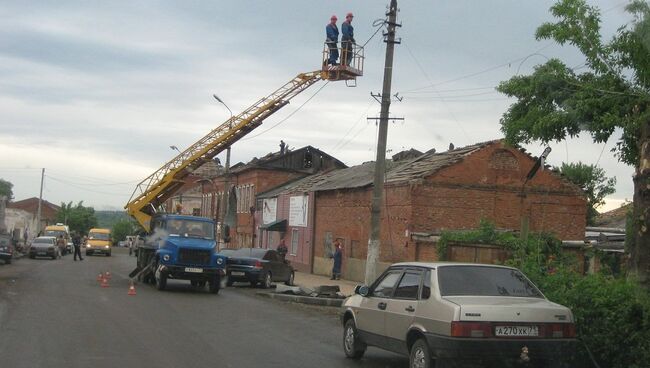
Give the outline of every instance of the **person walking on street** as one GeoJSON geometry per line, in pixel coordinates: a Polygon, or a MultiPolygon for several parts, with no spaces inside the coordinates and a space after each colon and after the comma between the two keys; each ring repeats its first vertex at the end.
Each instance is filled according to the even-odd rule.
{"type": "Polygon", "coordinates": [[[335,248],[334,253],[332,256],[333,260],[332,275],[331,280],[335,280],[340,279],[342,260],[342,247],[340,241],[337,239],[334,243],[335,248]]]}
{"type": "Polygon", "coordinates": [[[337,25],[336,26],[337,19],[336,15],[332,15],[329,23],[326,27],[326,43],[329,49],[328,65],[338,65],[337,61],[339,57],[338,46],[337,47],[339,32],[337,25]]]}
{"type": "Polygon", "coordinates": [[[57,255],[58,253],[58,257],[56,258],[61,258],[61,254],[65,251],[66,243],[65,239],[64,239],[63,235],[59,235],[56,241],[56,245],[58,250],[57,255]]]}
{"type": "Polygon", "coordinates": [[[342,53],[341,61],[343,65],[350,66],[352,59],[354,53],[353,46],[356,42],[354,38],[354,29],[351,23],[353,19],[353,13],[349,12],[346,16],[346,20],[342,24],[342,35],[341,39],[342,53]]]}
{"type": "Polygon", "coordinates": [[[74,261],[76,261],[78,256],[80,261],[84,261],[81,255],[81,238],[78,233],[75,233],[72,238],[74,249],[74,261]]]}

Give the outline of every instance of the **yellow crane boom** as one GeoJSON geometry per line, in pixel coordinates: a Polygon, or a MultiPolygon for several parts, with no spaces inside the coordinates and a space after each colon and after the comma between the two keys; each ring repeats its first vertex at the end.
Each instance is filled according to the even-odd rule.
{"type": "Polygon", "coordinates": [[[137,185],[125,208],[128,214],[132,216],[143,226],[146,231],[150,231],[150,220],[160,206],[178,190],[184,184],[183,180],[195,170],[253,130],[260,125],[268,117],[289,103],[292,98],[320,80],[336,81],[341,80],[353,80],[362,75],[364,55],[362,47],[354,45],[354,56],[348,65],[327,65],[327,56],[330,51],[327,45],[323,48],[323,69],[316,71],[299,74],[284,85],[268,96],[261,99],[241,113],[227,120],[160,168],[137,185]]]}

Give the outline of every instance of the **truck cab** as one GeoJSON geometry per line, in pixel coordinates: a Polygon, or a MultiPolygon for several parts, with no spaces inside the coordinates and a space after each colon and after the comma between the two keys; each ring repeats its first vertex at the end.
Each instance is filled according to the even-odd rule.
{"type": "Polygon", "coordinates": [[[143,270],[146,268],[145,264],[151,264],[149,276],[151,281],[155,283],[159,290],[165,290],[168,279],[187,280],[194,286],[203,287],[208,283],[211,293],[218,293],[222,278],[225,274],[226,257],[219,254],[216,245],[214,221],[208,218],[193,216],[165,214],[153,216],[151,224],[151,232],[144,246],[138,248],[138,264],[143,270]]]}

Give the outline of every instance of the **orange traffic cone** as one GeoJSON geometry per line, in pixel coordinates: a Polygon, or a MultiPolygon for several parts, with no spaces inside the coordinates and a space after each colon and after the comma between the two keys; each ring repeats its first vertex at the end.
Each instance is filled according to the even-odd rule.
{"type": "Polygon", "coordinates": [[[103,280],[103,274],[101,273],[99,273],[97,277],[97,281],[100,282],[103,280]]]}
{"type": "Polygon", "coordinates": [[[105,278],[110,280],[111,278],[111,273],[108,271],[106,271],[105,274],[105,278]]]}
{"type": "Polygon", "coordinates": [[[134,295],[132,296],[136,295],[136,291],[133,283],[131,280],[128,292],[128,295],[134,295]]]}
{"type": "Polygon", "coordinates": [[[104,277],[105,278],[102,278],[100,286],[103,288],[108,288],[109,286],[108,279],[104,277]]]}

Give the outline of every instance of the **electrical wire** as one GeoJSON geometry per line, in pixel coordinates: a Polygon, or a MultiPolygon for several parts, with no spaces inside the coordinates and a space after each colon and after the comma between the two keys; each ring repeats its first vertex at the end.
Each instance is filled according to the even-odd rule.
{"type": "Polygon", "coordinates": [[[108,186],[126,185],[130,185],[141,182],[141,179],[124,182],[106,182],[106,180],[102,178],[89,176],[76,176],[65,174],[61,172],[54,170],[48,170],[49,172],[54,174],[60,177],[64,177],[70,179],[80,179],[85,181],[88,183],[76,183],[77,185],[108,186]]]}
{"type": "Polygon", "coordinates": [[[283,123],[294,115],[299,111],[310,101],[328,85],[330,81],[326,81],[326,83],[322,86],[311,96],[296,109],[283,119],[277,123],[255,135],[247,137],[241,139],[241,141],[248,140],[252,139],[261,135],[273,129],[283,123]]]}
{"type": "Polygon", "coordinates": [[[54,177],[50,175],[46,175],[44,176],[56,182],[70,186],[77,189],[94,193],[108,195],[116,196],[120,196],[124,197],[129,195],[128,194],[122,193],[113,193],[100,191],[92,190],[64,180],[54,177]]]}
{"type": "Polygon", "coordinates": [[[365,110],[348,130],[342,138],[336,143],[332,149],[332,151],[335,151],[338,147],[347,137],[363,118],[375,102],[374,100],[370,102],[365,110]]]}
{"type": "MultiPolygon", "coordinates": [[[[449,114],[456,123],[462,132],[466,139],[468,144],[472,142],[472,140],[456,116],[446,103],[446,101],[440,93],[437,93],[440,99],[447,110],[449,114]]],[[[407,50],[409,54],[416,64],[422,73],[435,91],[435,87],[430,78],[418,60],[412,52],[410,48],[407,43],[403,43],[407,50]]]]}

